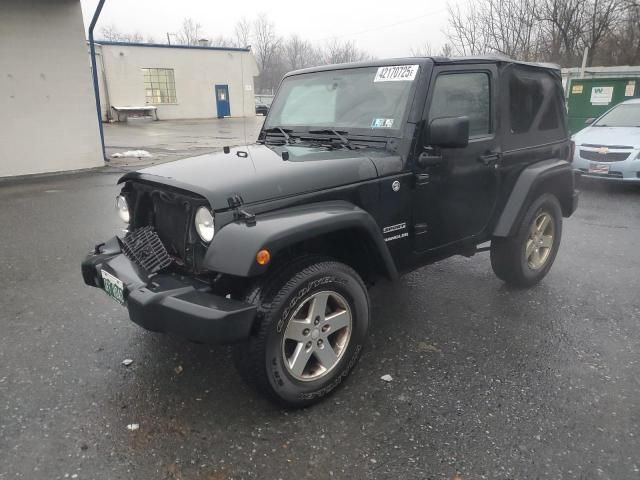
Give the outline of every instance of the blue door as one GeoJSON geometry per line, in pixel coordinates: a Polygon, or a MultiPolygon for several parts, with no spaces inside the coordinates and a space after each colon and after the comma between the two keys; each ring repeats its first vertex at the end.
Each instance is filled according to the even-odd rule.
{"type": "Polygon", "coordinates": [[[228,85],[215,85],[215,89],[217,112],[217,117],[220,118],[227,116],[230,116],[230,107],[229,98],[228,85]]]}

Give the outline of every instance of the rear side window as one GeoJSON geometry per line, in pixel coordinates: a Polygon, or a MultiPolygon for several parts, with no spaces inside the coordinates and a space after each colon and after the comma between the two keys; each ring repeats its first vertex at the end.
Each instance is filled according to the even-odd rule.
{"type": "Polygon", "coordinates": [[[509,120],[506,124],[508,130],[505,132],[504,145],[506,149],[539,145],[566,139],[565,122],[562,110],[564,99],[559,80],[548,71],[517,66],[511,66],[505,74],[508,91],[505,108],[509,120]]]}
{"type": "Polygon", "coordinates": [[[516,134],[528,132],[531,128],[534,120],[540,109],[543,98],[543,88],[539,79],[533,78],[524,78],[514,75],[509,80],[510,101],[509,106],[511,122],[511,131],[516,134]]]}
{"type": "Polygon", "coordinates": [[[491,106],[489,74],[481,72],[466,72],[464,73],[449,73],[441,74],[437,77],[432,94],[432,100],[429,112],[429,121],[443,117],[468,116],[470,121],[469,132],[471,137],[491,134],[491,106]]]}

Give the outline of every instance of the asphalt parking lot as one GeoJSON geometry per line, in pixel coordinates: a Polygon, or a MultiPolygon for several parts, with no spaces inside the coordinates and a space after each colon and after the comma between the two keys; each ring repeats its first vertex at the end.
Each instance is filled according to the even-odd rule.
{"type": "Polygon", "coordinates": [[[256,139],[265,118],[264,116],[215,119],[171,120],[154,121],[147,119],[131,119],[127,122],[119,122],[111,124],[104,124],[105,150],[113,165],[122,168],[137,168],[141,165],[165,162],[220,150],[225,146],[243,144],[256,139]],[[113,154],[132,150],[144,150],[151,154],[151,158],[112,158],[113,154]]]}
{"type": "Polygon", "coordinates": [[[300,479],[307,478],[454,479],[625,479],[640,478],[640,254],[640,188],[585,185],[577,214],[565,223],[563,242],[554,268],[542,284],[528,291],[509,290],[493,276],[486,253],[469,259],[457,257],[412,273],[395,284],[380,284],[373,289],[373,327],[364,357],[343,389],[319,406],[299,411],[281,411],[255,395],[236,375],[227,349],[194,344],[143,331],[129,322],[125,311],[99,291],[82,285],[79,264],[87,249],[123,228],[112,209],[118,174],[108,171],[0,184],[0,326],[0,479],[300,479]],[[390,384],[379,380],[383,374],[393,375],[390,384]],[[125,357],[134,360],[128,368],[120,364],[125,357]],[[132,423],[140,424],[136,432],[126,429],[132,423]]]}

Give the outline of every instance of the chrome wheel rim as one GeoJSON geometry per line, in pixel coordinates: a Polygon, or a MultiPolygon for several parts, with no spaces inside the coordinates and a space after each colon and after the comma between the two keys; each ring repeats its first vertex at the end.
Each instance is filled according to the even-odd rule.
{"type": "Polygon", "coordinates": [[[352,315],[349,305],[343,296],[333,291],[324,291],[315,293],[304,299],[289,318],[282,340],[282,352],[284,363],[290,375],[299,381],[310,381],[317,380],[327,375],[338,363],[346,351],[352,333],[352,315]]]}
{"type": "Polygon", "coordinates": [[[533,270],[538,270],[544,267],[550,257],[554,242],[554,230],[555,228],[552,216],[546,212],[541,212],[536,217],[531,227],[528,239],[525,245],[525,255],[529,267],[533,270]]]}

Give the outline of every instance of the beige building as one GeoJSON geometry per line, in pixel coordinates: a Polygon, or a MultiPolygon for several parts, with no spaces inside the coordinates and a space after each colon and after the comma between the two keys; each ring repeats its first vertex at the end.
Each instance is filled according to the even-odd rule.
{"type": "MultiPolygon", "coordinates": [[[[85,169],[104,165],[92,75],[91,64],[79,0],[0,0],[0,177],[85,169]]],[[[126,108],[155,107],[159,119],[178,119],[255,116],[254,78],[258,73],[257,64],[249,49],[180,46],[101,42],[95,45],[102,120],[113,120],[115,111],[112,107],[126,108]]]]}
{"type": "Polygon", "coordinates": [[[254,76],[258,75],[257,63],[249,49],[207,47],[201,46],[162,45],[99,41],[96,47],[98,64],[103,120],[116,119],[116,109],[155,106],[159,119],[186,119],[255,116],[254,85],[254,76]]]}
{"type": "Polygon", "coordinates": [[[97,114],[81,9],[79,0],[0,0],[0,177],[89,168],[103,165],[97,114]]]}

